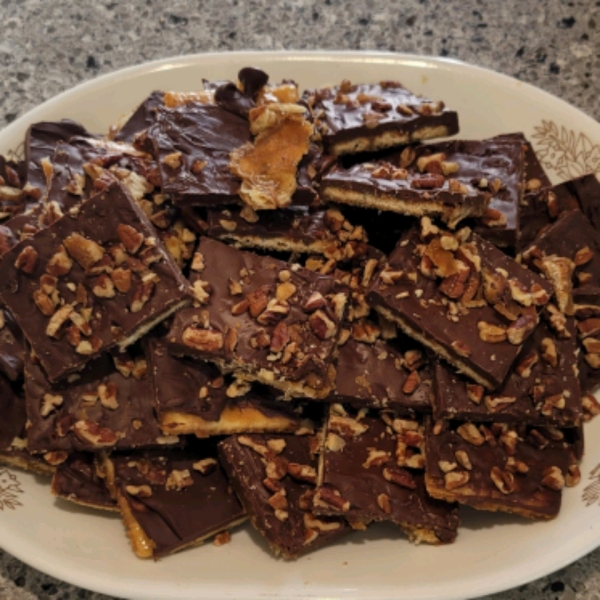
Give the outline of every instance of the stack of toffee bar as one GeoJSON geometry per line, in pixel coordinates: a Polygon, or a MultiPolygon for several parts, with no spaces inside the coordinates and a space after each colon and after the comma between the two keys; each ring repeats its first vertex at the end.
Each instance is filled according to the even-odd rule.
{"type": "Polygon", "coordinates": [[[73,120],[30,125],[24,161],[0,158],[0,462],[49,476],[53,495],[96,509],[120,512],[135,555],[157,559],[212,538],[217,546],[230,541],[229,530],[248,518],[276,553],[291,559],[382,520],[401,528],[414,543],[449,544],[458,536],[460,504],[542,520],[558,516],[563,488],[578,484],[584,423],[600,412],[592,391],[600,381],[600,184],[592,174],[553,187],[524,134],[511,133],[484,140],[427,141],[458,134],[458,115],[442,103],[415,95],[396,81],[340,85],[301,92],[291,79],[275,84],[258,68],[241,69],[237,81],[205,81],[200,92],[154,92],[106,135],[92,134],[73,120]]]}

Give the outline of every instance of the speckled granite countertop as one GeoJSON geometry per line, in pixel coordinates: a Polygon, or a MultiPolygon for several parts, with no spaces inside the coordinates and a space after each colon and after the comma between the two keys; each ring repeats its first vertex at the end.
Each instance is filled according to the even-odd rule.
{"type": "MultiPolygon", "coordinates": [[[[132,64],[169,56],[199,52],[251,49],[378,49],[455,57],[511,75],[550,91],[600,120],[600,1],[453,0],[323,0],[248,0],[169,0],[130,0],[126,2],[102,0],[0,0],[0,128],[45,100],[82,81],[132,64]]],[[[600,599],[600,549],[568,568],[519,589],[489,597],[495,600],[600,599]]],[[[0,550],[0,600],[62,599],[107,600],[104,596],[75,588],[31,569],[0,550]]]]}

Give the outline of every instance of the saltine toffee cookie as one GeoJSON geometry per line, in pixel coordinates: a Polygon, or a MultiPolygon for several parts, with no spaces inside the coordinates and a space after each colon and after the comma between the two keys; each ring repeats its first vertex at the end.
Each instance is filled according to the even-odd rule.
{"type": "Polygon", "coordinates": [[[134,553],[140,558],[151,558],[158,559],[193,546],[197,546],[215,535],[215,544],[220,545],[229,539],[228,530],[244,521],[247,517],[217,459],[217,450],[214,441],[206,441],[189,444],[186,448],[136,453],[122,453],[104,454],[102,465],[108,487],[117,502],[134,553]]]}
{"type": "Polygon", "coordinates": [[[186,355],[214,362],[223,372],[235,372],[236,377],[269,385],[283,391],[287,398],[296,397],[317,399],[327,397],[334,384],[334,355],[347,304],[348,290],[329,275],[322,275],[301,267],[268,257],[238,250],[210,238],[202,237],[193,260],[190,280],[198,305],[176,312],[167,339],[170,351],[176,355],[186,355]]]}
{"type": "Polygon", "coordinates": [[[486,425],[471,422],[435,421],[428,419],[425,429],[425,453],[426,457],[425,482],[430,495],[441,500],[466,504],[479,510],[508,512],[532,519],[552,519],[558,514],[561,504],[561,491],[563,487],[576,485],[580,479],[580,472],[576,462],[576,429],[537,428],[520,424],[495,423],[486,425]]]}
{"type": "Polygon", "coordinates": [[[417,343],[401,333],[394,340],[387,340],[381,337],[379,325],[371,321],[362,320],[351,325],[351,337],[340,346],[336,367],[336,383],[335,392],[327,399],[332,402],[350,404],[356,407],[390,408],[402,415],[413,417],[417,414],[430,413],[433,396],[432,371],[426,356],[417,343]]]}
{"type": "Polygon", "coordinates": [[[532,243],[538,235],[547,230],[557,219],[562,213],[577,209],[581,210],[596,231],[600,233],[600,211],[599,207],[600,191],[600,183],[594,174],[589,174],[549,187],[543,187],[536,192],[526,195],[527,202],[526,213],[522,215],[523,227],[518,249],[522,250],[532,243]]]}
{"type": "Polygon", "coordinates": [[[371,286],[366,298],[369,304],[411,337],[417,340],[487,389],[494,390],[503,382],[522,345],[538,324],[538,309],[550,300],[552,288],[544,279],[522,266],[468,228],[464,228],[454,234],[440,229],[426,218],[421,221],[421,230],[414,228],[403,237],[390,257],[388,267],[382,271],[371,286]]]}
{"type": "MultiPolygon", "coordinates": [[[[43,191],[26,183],[26,161],[20,161],[18,162],[4,156],[0,155],[0,221],[5,221],[10,218],[25,211],[32,206],[36,205],[42,196],[43,191]]],[[[0,245],[0,252],[4,251],[0,245]]]]}
{"type": "Polygon", "coordinates": [[[584,414],[586,409],[586,404],[591,402],[590,409],[593,410],[596,402],[593,396],[589,395],[600,382],[600,287],[587,285],[573,290],[573,309],[577,330],[578,345],[580,350],[578,367],[579,371],[579,380],[584,398],[584,414]]]}
{"type": "Polygon", "coordinates": [[[252,524],[266,539],[273,553],[291,559],[326,545],[352,530],[341,517],[316,517],[313,511],[313,499],[317,475],[317,457],[319,442],[318,436],[283,434],[249,434],[232,436],[219,443],[219,457],[233,487],[245,508],[252,524]]]}
{"type": "Polygon", "coordinates": [[[251,248],[269,251],[290,252],[301,254],[319,254],[337,261],[349,260],[357,254],[362,252],[368,240],[365,231],[360,225],[355,226],[345,218],[341,211],[336,208],[309,210],[302,208],[292,208],[273,211],[262,211],[256,212],[247,207],[241,209],[233,208],[214,209],[208,211],[208,235],[231,244],[239,248],[251,248]]]}
{"type": "Polygon", "coordinates": [[[520,140],[505,135],[502,139],[494,138],[483,140],[455,140],[419,146],[415,146],[415,158],[412,169],[416,166],[419,172],[434,174],[444,173],[444,165],[455,171],[449,175],[465,186],[472,185],[491,194],[490,204],[474,226],[477,233],[497,246],[512,248],[516,247],[519,231],[519,206],[523,196],[523,180],[525,167],[523,146],[520,140]]]}
{"type": "Polygon", "coordinates": [[[44,456],[35,456],[30,454],[27,448],[26,431],[27,417],[25,401],[22,385],[11,382],[0,374],[0,413],[2,417],[0,421],[0,463],[32,471],[42,475],[52,475],[56,466],[66,458],[66,453],[48,453],[44,456]]]}
{"type": "Polygon", "coordinates": [[[416,141],[453,135],[459,131],[457,112],[446,108],[443,102],[415,95],[396,81],[383,81],[371,84],[353,84],[348,80],[342,80],[341,85],[306,91],[301,99],[310,109],[316,130],[328,152],[335,155],[355,154],[360,152],[381,150],[406,144],[416,141]]]}
{"type": "Polygon", "coordinates": [[[57,122],[40,122],[32,124],[27,131],[25,143],[26,180],[28,185],[39,190],[38,200],[45,193],[47,184],[47,172],[43,164],[53,156],[56,147],[59,142],[67,142],[75,136],[94,137],[80,124],[68,119],[64,119],[57,122]]]}
{"type": "Polygon", "coordinates": [[[133,143],[137,135],[149,128],[156,121],[156,112],[159,107],[164,105],[164,99],[165,93],[160,91],[153,91],[133,112],[128,114],[123,117],[112,127],[109,133],[110,138],[116,141],[133,143]]]}
{"type": "Polygon", "coordinates": [[[134,342],[172,313],[190,302],[189,284],[157,238],[151,223],[120,183],[115,182],[91,198],[72,214],[68,213],[49,227],[26,239],[3,256],[1,261],[0,296],[21,328],[51,380],[56,380],[83,367],[91,359],[115,345],[124,348],[134,342]]]}
{"type": "Polygon", "coordinates": [[[536,425],[551,425],[559,427],[572,427],[578,425],[582,416],[582,402],[578,374],[578,348],[575,321],[572,317],[564,318],[564,322],[558,331],[551,319],[556,319],[555,313],[543,312],[541,322],[523,345],[521,352],[501,387],[491,392],[487,391],[480,385],[474,383],[444,363],[439,361],[434,367],[435,391],[433,406],[434,419],[455,419],[463,421],[525,423],[536,425]]]}
{"type": "Polygon", "coordinates": [[[360,163],[345,169],[340,166],[333,168],[323,177],[320,187],[321,198],[326,201],[347,205],[396,213],[407,216],[426,216],[438,217],[453,228],[462,220],[468,217],[482,217],[488,208],[492,194],[487,188],[480,188],[480,179],[474,184],[470,179],[460,180],[460,163],[445,161],[442,152],[416,160],[415,148],[409,146],[401,152],[381,161],[360,163]]]}
{"type": "Polygon", "coordinates": [[[300,423],[300,416],[289,404],[276,401],[268,389],[252,389],[249,383],[236,380],[230,377],[224,377],[214,365],[200,360],[173,356],[168,353],[166,343],[162,339],[150,338],[147,343],[150,365],[153,377],[153,397],[162,430],[165,435],[193,434],[200,438],[218,435],[249,432],[288,432],[296,430],[300,423]]]}
{"type": "Polygon", "coordinates": [[[373,521],[390,521],[397,524],[414,543],[424,542],[433,544],[448,543],[455,540],[459,523],[457,506],[431,498],[425,490],[423,468],[425,460],[421,452],[423,441],[423,427],[416,421],[399,419],[392,413],[351,409],[335,403],[331,408],[325,431],[325,444],[320,456],[317,487],[313,500],[315,515],[343,516],[356,528],[361,529],[373,521]]]}
{"type": "Polygon", "coordinates": [[[16,381],[21,378],[23,374],[25,351],[25,340],[21,330],[8,310],[4,308],[0,308],[0,371],[12,381],[16,381]]]}
{"type": "Polygon", "coordinates": [[[156,122],[147,130],[146,135],[153,147],[153,153],[159,164],[162,192],[172,197],[177,207],[202,206],[238,203],[239,180],[230,170],[230,153],[250,141],[250,126],[248,120],[213,104],[194,103],[170,108],[158,107],[156,111],[156,122]]]}
{"type": "Polygon", "coordinates": [[[51,487],[52,494],[65,500],[84,506],[101,510],[119,511],[116,501],[112,497],[105,482],[103,472],[98,468],[97,457],[90,453],[77,452],[71,454],[57,467],[52,480],[51,487]]]}
{"type": "Polygon", "coordinates": [[[125,449],[150,447],[178,442],[177,438],[165,437],[161,432],[152,401],[152,379],[146,355],[138,344],[124,352],[105,353],[87,365],[82,371],[54,384],[50,382],[35,357],[27,355],[25,369],[25,387],[28,421],[27,438],[29,450],[34,453],[83,451],[96,452],[106,448],[125,449]]]}
{"type": "Polygon", "coordinates": [[[557,220],[537,237],[522,253],[522,261],[533,269],[542,272],[555,288],[556,297],[560,310],[568,315],[573,315],[571,292],[573,287],[600,286],[600,233],[595,230],[582,212],[577,209],[563,212],[557,220]]]}

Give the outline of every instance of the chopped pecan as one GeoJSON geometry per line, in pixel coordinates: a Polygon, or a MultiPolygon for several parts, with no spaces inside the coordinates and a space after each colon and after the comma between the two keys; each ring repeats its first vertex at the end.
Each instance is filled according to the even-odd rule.
{"type": "Polygon", "coordinates": [[[569,466],[567,473],[565,477],[565,485],[568,487],[574,487],[580,482],[581,478],[581,473],[579,467],[575,464],[569,466]]]}
{"type": "Polygon", "coordinates": [[[268,291],[265,287],[261,287],[247,294],[246,296],[249,303],[249,310],[250,314],[253,318],[257,318],[266,308],[268,303],[268,291]]]}
{"type": "Polygon", "coordinates": [[[501,343],[507,339],[507,331],[504,327],[485,322],[486,321],[478,321],[479,338],[482,340],[489,343],[501,343]]]}
{"type": "Polygon", "coordinates": [[[408,489],[416,489],[416,483],[410,472],[402,468],[393,466],[386,466],[383,470],[383,475],[386,480],[408,489]]]}
{"type": "Polygon", "coordinates": [[[318,309],[309,316],[309,324],[313,332],[319,339],[324,340],[332,338],[337,333],[337,326],[328,316],[324,311],[318,309]]]}
{"type": "Polygon", "coordinates": [[[18,255],[15,261],[14,266],[25,273],[30,274],[33,272],[37,263],[38,255],[37,251],[31,246],[26,246],[18,255]]]}
{"type": "Polygon", "coordinates": [[[572,261],[564,257],[552,255],[543,257],[538,263],[542,271],[546,277],[552,284],[554,288],[559,310],[566,315],[570,316],[574,314],[574,309],[572,295],[572,278],[575,265],[572,261]]]}
{"type": "Polygon", "coordinates": [[[112,298],[116,295],[114,283],[112,279],[107,275],[103,273],[94,279],[92,286],[92,291],[95,296],[102,298],[112,298]]]}
{"type": "Polygon", "coordinates": [[[59,332],[61,328],[66,322],[73,311],[73,306],[67,304],[58,309],[51,317],[47,325],[46,330],[46,334],[50,337],[58,337],[59,332]]]}
{"type": "Polygon", "coordinates": [[[188,346],[205,352],[214,352],[221,349],[223,346],[224,341],[222,333],[216,330],[208,329],[198,329],[193,327],[189,327],[184,330],[182,337],[183,343],[188,346]]]}
{"type": "Polygon", "coordinates": [[[484,390],[483,386],[475,384],[466,384],[467,395],[468,399],[472,402],[478,405],[480,404],[484,394],[484,390]]]}
{"type": "Polygon", "coordinates": [[[414,393],[420,385],[420,379],[418,371],[414,371],[410,372],[402,387],[402,392],[407,395],[414,393]]]}
{"type": "Polygon", "coordinates": [[[565,479],[563,474],[560,468],[556,466],[551,466],[544,470],[541,485],[555,491],[561,491],[565,485],[565,479]]]}
{"type": "Polygon", "coordinates": [[[466,441],[471,444],[476,446],[480,446],[485,443],[485,439],[479,430],[474,424],[470,423],[464,423],[457,428],[457,433],[466,441]]]}
{"type": "Polygon", "coordinates": [[[296,463],[289,463],[287,470],[288,474],[295,479],[300,481],[304,481],[315,485],[317,480],[317,474],[315,468],[308,465],[304,465],[296,463]]]}
{"type": "Polygon", "coordinates": [[[538,360],[538,355],[535,353],[530,353],[521,359],[515,368],[516,373],[523,378],[527,378],[531,375],[531,371],[533,367],[537,364],[538,360]]]}
{"type": "Polygon", "coordinates": [[[105,253],[103,248],[99,244],[76,233],[73,233],[62,241],[68,253],[82,268],[87,269],[102,259],[105,253]]]}
{"type": "Polygon", "coordinates": [[[504,471],[495,465],[490,472],[490,477],[497,488],[504,494],[508,494],[512,493],[515,489],[514,477],[512,473],[507,471],[504,471]]]}
{"type": "Polygon", "coordinates": [[[517,320],[510,324],[506,332],[508,340],[512,345],[521,345],[528,335],[534,330],[537,325],[538,321],[537,315],[533,314],[522,314],[517,320]]]}
{"type": "Polygon", "coordinates": [[[125,491],[130,495],[137,497],[146,498],[152,496],[152,488],[148,485],[142,485],[138,486],[130,485],[125,486],[125,491]]]}
{"type": "Polygon", "coordinates": [[[543,360],[552,366],[557,368],[558,362],[558,354],[555,342],[552,338],[547,337],[543,338],[540,344],[541,355],[543,360]]]}
{"type": "Polygon", "coordinates": [[[119,267],[113,270],[110,274],[113,283],[117,290],[122,293],[126,293],[130,290],[131,286],[132,276],[131,270],[124,268],[119,267]]]}
{"type": "Polygon", "coordinates": [[[581,266],[588,263],[594,257],[594,253],[592,251],[589,246],[585,246],[577,251],[572,259],[576,267],[581,266]]]}
{"type": "Polygon", "coordinates": [[[58,407],[62,405],[64,400],[62,395],[46,393],[43,397],[41,406],[40,410],[40,414],[42,417],[46,417],[58,407]]]}
{"type": "Polygon", "coordinates": [[[119,437],[116,433],[109,429],[101,426],[96,422],[88,420],[75,421],[72,428],[76,436],[83,441],[88,443],[93,447],[97,448],[114,446],[118,442],[119,437]]]}
{"type": "Polygon", "coordinates": [[[110,381],[105,384],[100,384],[98,387],[98,396],[102,405],[107,408],[112,410],[116,410],[119,406],[117,398],[118,394],[118,390],[117,386],[114,382],[110,381]]]}
{"type": "Polygon", "coordinates": [[[469,482],[470,476],[467,471],[452,471],[445,474],[444,477],[445,489],[451,490],[462,487],[469,482]]]}
{"type": "Polygon", "coordinates": [[[128,252],[133,255],[137,253],[141,247],[144,241],[144,236],[132,226],[120,223],[117,228],[117,234],[121,242],[127,251],[128,252]]]}
{"type": "Polygon", "coordinates": [[[350,507],[350,502],[341,497],[340,491],[327,487],[320,487],[314,495],[314,499],[313,501],[315,506],[329,509],[333,508],[337,511],[347,512],[350,507]]]}
{"type": "Polygon", "coordinates": [[[169,474],[166,481],[165,486],[166,490],[173,490],[180,491],[185,488],[193,485],[193,480],[190,473],[188,469],[179,470],[173,469],[169,474]]]}
{"type": "Polygon", "coordinates": [[[469,456],[467,452],[463,450],[456,450],[455,453],[455,457],[458,463],[464,468],[468,470],[472,470],[472,464],[470,460],[469,456]]]}

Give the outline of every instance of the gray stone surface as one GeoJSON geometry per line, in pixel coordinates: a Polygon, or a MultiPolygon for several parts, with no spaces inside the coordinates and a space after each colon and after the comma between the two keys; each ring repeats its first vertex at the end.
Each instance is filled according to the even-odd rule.
{"type": "MultiPolygon", "coordinates": [[[[319,2],[304,0],[171,0],[165,3],[158,0],[0,0],[0,127],[45,100],[82,81],[122,67],[162,57],[199,52],[250,49],[378,49],[455,57],[511,75],[554,93],[598,119],[600,115],[600,35],[600,1],[571,2],[530,0],[327,0],[319,2]]],[[[600,599],[599,550],[568,568],[519,589],[490,597],[495,600],[600,599]]],[[[0,599],[5,600],[59,599],[106,600],[104,596],[77,589],[31,569],[5,553],[0,553],[0,599]]]]}

